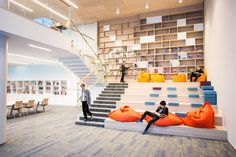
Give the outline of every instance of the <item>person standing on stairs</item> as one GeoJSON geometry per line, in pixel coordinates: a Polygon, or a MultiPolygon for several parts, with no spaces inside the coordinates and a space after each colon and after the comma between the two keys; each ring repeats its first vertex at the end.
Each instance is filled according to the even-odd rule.
{"type": "Polygon", "coordinates": [[[152,117],[152,118],[148,123],[144,131],[143,130],[143,134],[146,134],[148,130],[152,124],[154,122],[160,119],[160,118],[164,118],[164,117],[168,116],[168,107],[166,107],[166,103],[163,99],[160,103],[160,104],[156,110],[155,112],[145,111],[140,120],[136,121],[138,122],[142,122],[144,118],[148,115],[152,117]]]}
{"type": "Polygon", "coordinates": [[[121,70],[120,70],[122,74],[120,81],[121,82],[125,82],[124,79],[126,72],[130,67],[126,67],[125,65],[125,61],[123,61],[123,63],[121,67],[121,70]]]}
{"type": "Polygon", "coordinates": [[[93,116],[90,110],[89,111],[89,106],[91,103],[91,99],[90,92],[89,90],[85,88],[85,84],[83,83],[82,82],[80,86],[82,90],[82,92],[80,98],[80,99],[82,103],[82,109],[84,117],[84,120],[86,123],[87,119],[87,114],[89,114],[91,116],[91,120],[93,120],[93,116]]]}

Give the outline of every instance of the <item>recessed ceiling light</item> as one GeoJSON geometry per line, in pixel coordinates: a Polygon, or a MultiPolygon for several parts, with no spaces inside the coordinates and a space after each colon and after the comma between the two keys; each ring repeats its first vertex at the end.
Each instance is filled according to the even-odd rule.
{"type": "Polygon", "coordinates": [[[26,10],[30,12],[33,12],[33,10],[17,2],[13,0],[9,0],[10,2],[26,10]]]}
{"type": "Polygon", "coordinates": [[[28,44],[28,46],[42,50],[46,51],[50,51],[49,52],[53,50],[42,47],[30,44],[28,44]]]}
{"type": "Polygon", "coordinates": [[[120,13],[120,9],[118,7],[116,10],[116,14],[119,15],[120,13]]]}
{"type": "Polygon", "coordinates": [[[179,3],[183,3],[183,0],[178,0],[179,3]]]}
{"type": "Polygon", "coordinates": [[[74,4],[74,3],[69,0],[64,0],[65,2],[69,4],[69,5],[74,7],[74,8],[78,9],[78,6],[74,4]]]}
{"type": "Polygon", "coordinates": [[[37,0],[33,0],[33,1],[42,7],[48,10],[58,16],[66,20],[69,20],[69,18],[68,18],[56,11],[49,7],[37,0]]]}
{"type": "Polygon", "coordinates": [[[149,9],[149,3],[147,2],[145,2],[145,9],[149,9]]]}

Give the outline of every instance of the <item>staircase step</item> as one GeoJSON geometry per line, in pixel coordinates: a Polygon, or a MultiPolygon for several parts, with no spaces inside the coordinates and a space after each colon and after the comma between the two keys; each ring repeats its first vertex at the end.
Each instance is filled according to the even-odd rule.
{"type": "Polygon", "coordinates": [[[96,111],[92,112],[93,115],[97,117],[108,117],[108,113],[106,112],[94,112],[96,111]]]}
{"type": "Polygon", "coordinates": [[[100,122],[88,121],[85,122],[81,120],[79,120],[74,123],[77,125],[82,125],[89,126],[100,127],[104,127],[104,122],[100,122]]]}
{"type": "Polygon", "coordinates": [[[122,88],[106,88],[103,90],[108,91],[124,91],[124,89],[122,88]]]}
{"type": "Polygon", "coordinates": [[[115,109],[117,107],[115,105],[111,105],[101,104],[92,104],[89,106],[97,108],[106,108],[115,109]]]}
{"type": "Polygon", "coordinates": [[[108,83],[108,85],[128,85],[128,83],[108,83]]]}
{"type": "Polygon", "coordinates": [[[108,94],[106,93],[111,94],[124,94],[124,91],[116,91],[106,90],[101,92],[104,94],[108,94]]]}
{"type": "Polygon", "coordinates": [[[120,101],[122,99],[118,97],[119,98],[115,97],[103,97],[99,96],[101,97],[97,97],[97,100],[107,100],[120,101]]]}
{"type": "Polygon", "coordinates": [[[93,113],[93,111],[98,112],[100,112],[107,113],[107,114],[111,112],[111,108],[103,108],[97,107],[99,108],[91,107],[90,109],[93,113]]]}
{"type": "Polygon", "coordinates": [[[108,88],[122,88],[120,89],[128,88],[128,85],[118,85],[120,86],[114,85],[109,85],[105,87],[108,88]]]}
{"type": "MultiPolygon", "coordinates": [[[[105,117],[101,117],[93,116],[93,120],[92,121],[89,117],[87,120],[88,121],[100,122],[104,122],[106,118],[105,117]]],[[[84,117],[82,115],[81,117],[80,115],[79,120],[84,121],[84,117]]]]}
{"type": "Polygon", "coordinates": [[[116,101],[112,101],[108,100],[109,101],[105,100],[95,100],[94,103],[105,104],[116,104],[116,101]]]}
{"type": "Polygon", "coordinates": [[[122,96],[118,94],[99,94],[99,96],[104,97],[116,97],[120,98],[122,96]]]}

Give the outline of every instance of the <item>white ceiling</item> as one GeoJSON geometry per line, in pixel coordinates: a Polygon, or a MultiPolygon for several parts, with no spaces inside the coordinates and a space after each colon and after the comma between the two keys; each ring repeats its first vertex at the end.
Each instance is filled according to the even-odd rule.
{"type": "Polygon", "coordinates": [[[76,55],[69,53],[71,52],[66,51],[50,46],[37,42],[19,37],[14,36],[10,36],[8,39],[8,52],[10,55],[8,55],[8,61],[10,65],[14,65],[35,64],[55,64],[53,62],[57,62],[59,58],[74,56],[76,55]],[[31,44],[50,49],[53,51],[50,51],[50,52],[34,48],[28,46],[28,44],[31,44]],[[30,58],[21,57],[13,55],[10,54],[14,54],[23,56],[32,57],[30,58]],[[47,60],[52,61],[52,62],[48,62],[47,60]],[[15,64],[17,63],[23,63],[21,64],[15,64]]]}

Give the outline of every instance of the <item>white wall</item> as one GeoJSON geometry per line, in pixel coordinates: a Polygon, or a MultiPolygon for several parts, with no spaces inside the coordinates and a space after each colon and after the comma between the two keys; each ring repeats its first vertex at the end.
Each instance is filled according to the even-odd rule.
{"type": "Polygon", "coordinates": [[[208,79],[211,80],[217,91],[218,95],[218,103],[222,112],[224,119],[224,125],[227,129],[228,133],[228,139],[231,144],[236,148],[236,122],[235,124],[236,116],[236,100],[235,102],[236,94],[236,85],[235,81],[236,77],[236,40],[236,0],[206,0],[205,3],[205,63],[208,75],[208,79]]]}
{"type": "Polygon", "coordinates": [[[74,106],[77,105],[77,90],[76,92],[77,84],[77,80],[76,76],[72,73],[68,71],[61,66],[45,65],[31,65],[29,66],[25,66],[9,67],[8,74],[8,80],[11,81],[28,81],[33,80],[31,81],[38,80],[66,80],[67,82],[68,92],[67,90],[67,95],[63,95],[43,94],[8,94],[8,100],[26,99],[31,98],[35,98],[35,99],[39,98],[48,97],[49,99],[49,103],[55,105],[70,105],[74,106]]]}
{"type": "MultiPolygon", "coordinates": [[[[67,80],[67,84],[68,88],[67,91],[67,95],[63,95],[43,94],[8,94],[8,100],[29,99],[33,98],[36,99],[41,99],[45,97],[49,97],[49,103],[52,105],[76,106],[77,104],[77,78],[74,74],[63,67],[59,65],[60,66],[54,65],[32,65],[28,66],[10,66],[8,70],[8,80],[11,81],[28,81],[33,80],[31,81],[38,80],[67,80]]],[[[100,86],[96,86],[91,89],[90,88],[92,101],[96,99],[96,98],[101,92],[101,91],[105,88],[100,86]]]]}

